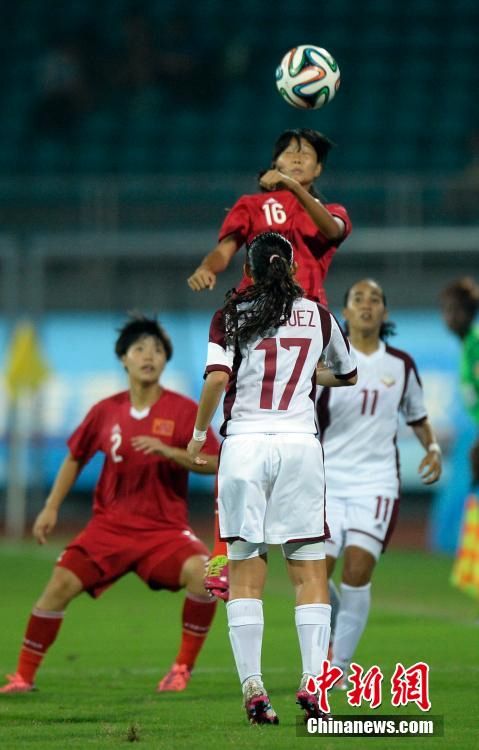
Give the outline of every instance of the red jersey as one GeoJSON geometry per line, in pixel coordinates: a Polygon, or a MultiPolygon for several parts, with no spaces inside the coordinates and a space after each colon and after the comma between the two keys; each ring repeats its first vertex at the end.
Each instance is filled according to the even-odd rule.
{"type": "MultiPolygon", "coordinates": [[[[276,191],[242,196],[228,213],[220,230],[219,241],[231,234],[235,235],[241,244],[250,242],[257,234],[267,231],[276,231],[286,237],[292,244],[294,251],[294,259],[298,264],[296,279],[304,290],[307,297],[327,305],[326,295],[323,286],[331,261],[338,247],[351,232],[351,222],[345,208],[338,204],[325,204],[326,209],[344,222],[344,233],[340,240],[328,240],[320,231],[307,212],[293,194],[287,190],[276,191]]],[[[238,289],[243,289],[253,282],[244,275],[238,289]]]]}
{"type": "MultiPolygon", "coordinates": [[[[84,465],[98,450],[106,454],[100,478],[95,488],[93,511],[118,524],[138,529],[167,528],[184,528],[188,526],[187,513],[187,502],[188,470],[161,456],[154,456],[135,451],[131,443],[132,436],[149,435],[159,438],[162,442],[185,450],[192,436],[198,406],[193,400],[169,390],[163,389],[156,403],[139,413],[131,405],[128,390],[105,399],[93,406],[83,421],[68,440],[71,456],[84,465]]],[[[204,450],[206,454],[218,454],[219,446],[211,428],[208,432],[204,450]]]]}

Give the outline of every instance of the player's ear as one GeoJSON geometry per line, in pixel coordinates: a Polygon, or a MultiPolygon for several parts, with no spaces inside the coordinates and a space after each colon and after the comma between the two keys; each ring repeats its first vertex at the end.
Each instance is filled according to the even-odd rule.
{"type": "Polygon", "coordinates": [[[322,172],[323,168],[323,164],[320,162],[318,162],[314,172],[315,178],[318,178],[322,172]]]}
{"type": "Polygon", "coordinates": [[[247,261],[244,265],[244,273],[247,278],[253,279],[251,268],[248,262],[247,261]]]}
{"type": "Polygon", "coordinates": [[[295,261],[293,261],[291,268],[291,276],[294,278],[296,275],[298,268],[298,263],[295,261]]]}
{"type": "Polygon", "coordinates": [[[126,372],[128,372],[128,367],[127,369],[126,363],[127,359],[126,354],[122,356],[121,356],[120,360],[126,372]]]}

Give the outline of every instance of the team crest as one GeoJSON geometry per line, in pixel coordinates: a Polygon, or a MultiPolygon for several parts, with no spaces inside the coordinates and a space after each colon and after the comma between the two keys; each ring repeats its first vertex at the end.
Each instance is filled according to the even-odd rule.
{"type": "Polygon", "coordinates": [[[380,381],[388,388],[395,384],[396,381],[394,377],[388,375],[385,375],[381,376],[380,381]]]}
{"type": "Polygon", "coordinates": [[[174,420],[157,418],[153,420],[152,429],[152,434],[163,437],[172,437],[174,430],[175,424],[174,420]]]}

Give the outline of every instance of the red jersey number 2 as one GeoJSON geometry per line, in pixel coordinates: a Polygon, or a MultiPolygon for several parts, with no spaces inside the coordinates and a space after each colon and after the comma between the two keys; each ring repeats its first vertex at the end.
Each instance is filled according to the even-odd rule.
{"type": "MultiPolygon", "coordinates": [[[[273,338],[265,338],[254,348],[257,350],[265,350],[264,374],[262,382],[260,401],[260,409],[273,409],[273,391],[277,368],[277,339],[273,338]]],[[[311,344],[311,339],[301,338],[280,338],[279,343],[282,348],[289,350],[294,347],[300,348],[290,377],[287,383],[279,403],[278,410],[287,410],[300,376],[311,344]]]]}
{"type": "Polygon", "coordinates": [[[117,452],[121,445],[122,441],[122,435],[118,432],[114,432],[111,436],[111,442],[112,444],[111,449],[111,453],[112,459],[114,463],[118,463],[123,461],[123,456],[119,455],[117,452]]]}

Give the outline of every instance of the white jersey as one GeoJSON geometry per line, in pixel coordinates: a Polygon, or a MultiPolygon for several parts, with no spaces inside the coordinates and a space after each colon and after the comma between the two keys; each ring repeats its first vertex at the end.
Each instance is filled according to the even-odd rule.
{"type": "Polygon", "coordinates": [[[379,349],[367,356],[350,346],[358,364],[358,382],[353,388],[323,388],[316,403],[320,438],[324,448],[326,481],[328,495],[341,497],[368,493],[372,489],[390,490],[397,493],[399,489],[399,469],[396,441],[398,426],[398,413],[402,413],[407,423],[413,425],[425,419],[427,414],[424,404],[422,386],[414,361],[407,353],[380,343],[379,349]]]}
{"type": "Polygon", "coordinates": [[[251,433],[316,433],[314,401],[315,401],[316,365],[323,352],[337,378],[348,379],[356,373],[356,367],[349,351],[349,344],[336,320],[326,308],[305,298],[300,298],[294,302],[290,318],[287,323],[272,331],[269,337],[255,339],[234,349],[225,345],[225,329],[222,309],[216,312],[211,322],[205,375],[216,370],[224,371],[231,375],[224,401],[224,423],[221,429],[222,436],[251,433]]]}

